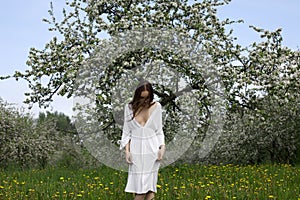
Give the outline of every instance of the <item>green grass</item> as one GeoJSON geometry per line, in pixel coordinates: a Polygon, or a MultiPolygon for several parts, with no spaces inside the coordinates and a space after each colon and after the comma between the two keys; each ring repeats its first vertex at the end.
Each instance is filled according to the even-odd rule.
{"type": "MultiPolygon", "coordinates": [[[[159,174],[157,199],[164,199],[169,200],[182,199],[186,200],[201,199],[259,199],[300,200],[300,167],[295,167],[288,165],[256,165],[242,166],[234,165],[214,166],[192,165],[181,165],[177,166],[171,166],[161,169],[159,174]]],[[[96,169],[83,169],[73,170],[65,168],[52,168],[40,170],[4,170],[0,171],[0,199],[9,199],[13,200],[30,199],[81,199],[128,200],[133,199],[133,195],[124,192],[127,177],[127,173],[114,170],[104,166],[96,169]]]]}

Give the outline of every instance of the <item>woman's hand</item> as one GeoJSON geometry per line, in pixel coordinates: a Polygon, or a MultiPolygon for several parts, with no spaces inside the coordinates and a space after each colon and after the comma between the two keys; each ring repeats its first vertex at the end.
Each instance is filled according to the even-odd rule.
{"type": "Polygon", "coordinates": [[[130,152],[130,144],[131,140],[129,140],[129,141],[125,146],[125,157],[126,161],[128,164],[132,164],[132,156],[130,152]]]}
{"type": "Polygon", "coordinates": [[[162,160],[165,150],[165,146],[163,145],[161,146],[160,147],[158,153],[157,161],[158,159],[158,161],[162,160]]]}
{"type": "Polygon", "coordinates": [[[132,156],[130,152],[128,151],[126,151],[125,154],[126,154],[125,157],[126,161],[128,164],[132,164],[132,156]]]}

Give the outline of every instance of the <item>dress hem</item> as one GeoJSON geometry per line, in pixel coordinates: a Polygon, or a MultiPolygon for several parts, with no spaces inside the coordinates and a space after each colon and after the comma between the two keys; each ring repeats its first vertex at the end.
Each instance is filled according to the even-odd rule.
{"type": "Polygon", "coordinates": [[[156,193],[157,193],[157,190],[153,191],[155,190],[149,189],[148,190],[147,189],[145,193],[144,191],[142,192],[138,192],[131,190],[125,190],[125,192],[130,193],[143,194],[145,194],[150,191],[156,193]]]}

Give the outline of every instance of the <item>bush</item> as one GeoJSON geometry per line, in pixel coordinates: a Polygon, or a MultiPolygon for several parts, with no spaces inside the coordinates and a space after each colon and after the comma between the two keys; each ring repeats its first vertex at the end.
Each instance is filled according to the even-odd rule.
{"type": "Polygon", "coordinates": [[[30,114],[26,113],[22,113],[18,110],[9,104],[0,99],[0,141],[1,139],[0,148],[0,167],[7,167],[11,164],[19,166],[23,168],[26,167],[30,167],[34,166],[45,167],[50,157],[54,150],[54,141],[57,136],[57,132],[54,127],[55,127],[52,121],[46,121],[42,123],[37,124],[30,114]]]}

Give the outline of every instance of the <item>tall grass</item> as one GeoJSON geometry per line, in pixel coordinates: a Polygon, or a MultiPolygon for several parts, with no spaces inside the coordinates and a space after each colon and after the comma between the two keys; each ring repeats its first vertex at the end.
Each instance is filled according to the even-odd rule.
{"type": "MultiPolygon", "coordinates": [[[[169,200],[180,199],[188,200],[199,199],[259,199],[300,200],[300,167],[295,167],[288,165],[271,164],[269,165],[256,165],[242,166],[234,165],[214,166],[192,165],[180,165],[167,167],[160,170],[156,198],[169,200]]],[[[126,172],[117,171],[104,166],[94,169],[85,169],[51,168],[39,170],[2,170],[0,173],[0,199],[16,199],[20,200],[25,199],[82,199],[125,200],[133,199],[133,195],[124,192],[127,176],[126,172]]]]}

